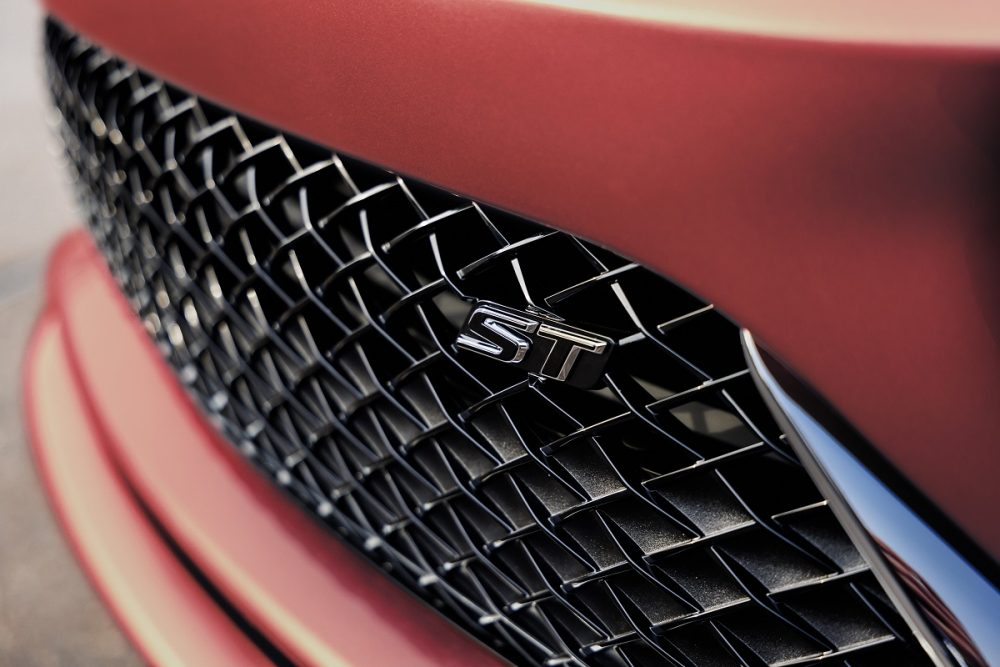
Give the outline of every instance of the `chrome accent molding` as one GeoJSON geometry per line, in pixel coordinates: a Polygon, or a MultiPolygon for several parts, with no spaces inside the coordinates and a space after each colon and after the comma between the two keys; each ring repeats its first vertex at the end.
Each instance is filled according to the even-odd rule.
{"type": "Polygon", "coordinates": [[[1000,591],[852,453],[848,445],[836,437],[778,381],[749,332],[742,329],[742,339],[749,366],[760,389],[791,444],[847,532],[932,659],[939,665],[1000,666],[1000,591]]]}

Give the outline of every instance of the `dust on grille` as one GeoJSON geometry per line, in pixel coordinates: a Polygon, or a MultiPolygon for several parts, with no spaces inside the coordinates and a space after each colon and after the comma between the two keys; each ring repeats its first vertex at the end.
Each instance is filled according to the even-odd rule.
{"type": "Polygon", "coordinates": [[[122,289],[187,389],[245,455],[372,560],[468,630],[515,661],[527,664],[664,665],[922,664],[920,650],[768,415],[744,364],[736,327],[711,307],[657,275],[591,243],[251,122],[150,76],[50,21],[47,27],[48,70],[68,152],[95,239],[122,289]],[[460,326],[477,299],[552,313],[571,325],[612,338],[617,345],[599,384],[589,391],[546,380],[453,346],[460,326]]]}

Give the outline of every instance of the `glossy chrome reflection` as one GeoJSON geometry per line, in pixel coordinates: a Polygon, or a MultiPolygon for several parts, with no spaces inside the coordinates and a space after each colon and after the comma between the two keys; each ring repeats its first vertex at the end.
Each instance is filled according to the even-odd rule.
{"type": "Polygon", "coordinates": [[[860,551],[865,555],[879,579],[933,660],[939,665],[1000,666],[1000,591],[851,453],[848,448],[798,402],[775,377],[749,332],[742,330],[744,349],[756,381],[796,452],[860,551]]]}

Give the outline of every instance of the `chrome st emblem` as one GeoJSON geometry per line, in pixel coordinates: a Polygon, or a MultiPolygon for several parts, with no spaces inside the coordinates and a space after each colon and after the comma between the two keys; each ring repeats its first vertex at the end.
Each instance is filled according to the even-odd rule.
{"type": "Polygon", "coordinates": [[[536,314],[509,308],[490,302],[480,302],[470,313],[463,326],[455,343],[458,348],[490,357],[502,362],[518,366],[529,373],[581,387],[590,387],[600,379],[614,344],[611,339],[536,314]]]}

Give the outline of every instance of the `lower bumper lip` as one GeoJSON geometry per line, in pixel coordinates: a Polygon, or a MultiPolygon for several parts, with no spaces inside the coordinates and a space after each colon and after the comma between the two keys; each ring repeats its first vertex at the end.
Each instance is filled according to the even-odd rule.
{"type": "Polygon", "coordinates": [[[262,655],[180,565],[150,525],[104,451],[101,434],[75,376],[58,314],[49,308],[37,322],[25,366],[25,401],[36,463],[54,509],[80,563],[118,621],[149,664],[267,664],[262,655]]]}
{"type": "Polygon", "coordinates": [[[181,564],[142,511],[137,496],[176,543],[236,611],[293,661],[302,664],[401,664],[414,665],[503,664],[501,660],[377,572],[302,513],[253,470],[205,424],[134,319],[87,237],[81,232],[66,239],[55,254],[48,276],[47,302],[29,348],[24,371],[25,404],[38,468],[61,524],[97,588],[148,661],[155,664],[266,664],[265,657],[181,564]]]}

